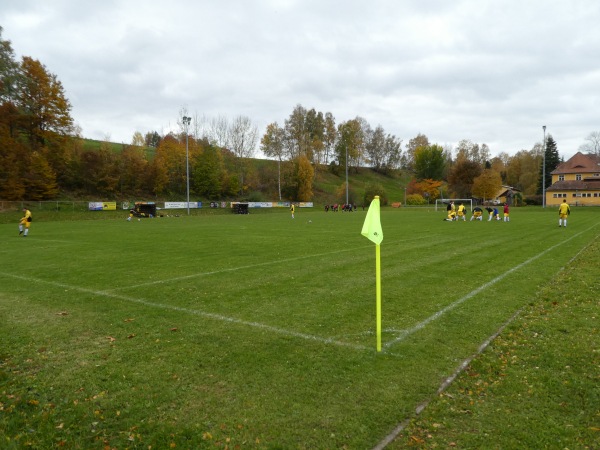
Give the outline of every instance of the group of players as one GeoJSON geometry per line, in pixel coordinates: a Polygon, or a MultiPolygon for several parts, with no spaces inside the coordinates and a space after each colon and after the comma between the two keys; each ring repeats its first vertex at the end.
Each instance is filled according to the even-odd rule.
{"type": "MultiPolygon", "coordinates": [[[[451,201],[447,207],[447,218],[443,219],[445,221],[456,221],[461,220],[466,221],[467,209],[463,203],[459,203],[458,207],[455,206],[454,201],[451,201]]],[[[497,220],[502,220],[500,216],[498,208],[485,207],[485,209],[488,213],[488,221],[497,220]]],[[[470,221],[476,220],[483,221],[483,209],[477,205],[474,209],[470,221]]],[[[504,203],[503,210],[503,222],[510,222],[510,215],[508,203],[504,203]]]]}
{"type": "MultiPolygon", "coordinates": [[[[461,220],[466,221],[467,210],[462,201],[456,209],[455,205],[453,200],[447,205],[447,218],[443,219],[445,221],[456,221],[461,220]]],[[[565,198],[558,209],[559,219],[558,227],[567,227],[567,219],[570,214],[570,208],[565,198]]],[[[484,209],[488,212],[488,221],[496,220],[498,221],[502,220],[497,207],[492,208],[488,206],[484,209]]],[[[483,221],[483,211],[481,207],[476,206],[473,211],[470,221],[476,220],[483,221]]],[[[507,203],[504,203],[503,208],[503,222],[510,222],[509,207],[507,203]]]]}

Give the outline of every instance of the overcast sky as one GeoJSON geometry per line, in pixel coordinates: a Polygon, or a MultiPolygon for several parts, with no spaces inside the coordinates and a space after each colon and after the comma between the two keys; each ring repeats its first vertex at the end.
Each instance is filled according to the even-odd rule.
{"type": "Polygon", "coordinates": [[[361,116],[374,127],[380,125],[405,143],[421,132],[433,143],[455,146],[462,138],[488,145],[493,155],[528,150],[543,139],[543,124],[557,143],[560,156],[571,157],[591,132],[600,131],[600,0],[372,0],[368,1],[296,0],[101,0],[2,0],[0,7],[2,38],[10,41],[18,59],[26,55],[38,60],[62,82],[76,123],[82,128],[83,137],[130,143],[134,132],[176,130],[180,110],[205,118],[248,116],[263,135],[266,125],[276,121],[282,126],[296,105],[332,113],[338,123],[361,116]]]}

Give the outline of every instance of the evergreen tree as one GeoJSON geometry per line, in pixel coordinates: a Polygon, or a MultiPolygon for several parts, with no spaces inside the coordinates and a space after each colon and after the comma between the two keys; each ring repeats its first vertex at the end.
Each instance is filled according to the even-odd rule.
{"type": "Polygon", "coordinates": [[[537,194],[542,195],[543,193],[543,187],[545,184],[546,190],[552,183],[551,172],[556,169],[561,162],[556,142],[551,135],[547,136],[545,150],[545,182],[543,185],[542,182],[544,171],[544,159],[540,167],[539,176],[538,189],[537,194]]]}

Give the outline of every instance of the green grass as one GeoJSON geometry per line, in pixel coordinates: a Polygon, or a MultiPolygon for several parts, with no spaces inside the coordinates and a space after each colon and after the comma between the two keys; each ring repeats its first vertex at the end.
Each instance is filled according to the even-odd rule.
{"type": "MultiPolygon", "coordinates": [[[[90,212],[88,216],[107,220],[60,220],[60,214],[37,212],[29,238],[17,238],[16,223],[0,225],[0,428],[4,429],[1,448],[105,448],[373,448],[405,420],[415,418],[415,408],[436,396],[440,384],[518,311],[548,303],[544,297],[557,278],[583,257],[581,253],[600,233],[598,210],[575,208],[567,229],[558,228],[555,209],[513,208],[511,223],[489,222],[447,223],[432,209],[382,209],[384,240],[381,246],[384,351],[375,351],[375,248],[359,234],[366,212],[340,213],[300,210],[293,221],[285,210],[246,215],[213,214],[126,221],[123,213],[90,212]]],[[[404,431],[392,445],[426,444],[429,427],[440,434],[431,444],[446,447],[459,433],[447,425],[445,405],[433,402],[430,409],[445,419],[431,418],[404,431]]],[[[570,424],[580,431],[578,441],[565,436],[561,447],[593,446],[590,425],[598,403],[583,403],[570,424]]],[[[578,379],[580,393],[597,390],[597,376],[578,379]]],[[[515,433],[499,429],[493,445],[504,448],[515,433]]],[[[564,385],[551,382],[550,372],[538,385],[560,391],[564,385]]],[[[598,329],[588,340],[597,362],[598,329]]],[[[502,360],[493,350],[482,355],[492,364],[502,360]]],[[[580,319],[570,313],[561,319],[575,327],[580,319]]],[[[572,289],[597,292],[597,285],[581,287],[575,282],[572,289]]],[[[459,383],[479,382],[473,376],[459,383]]],[[[534,398],[528,413],[536,414],[534,398]]],[[[510,408],[520,407],[516,396],[510,408]]],[[[463,448],[482,447],[466,443],[463,448]]]]}

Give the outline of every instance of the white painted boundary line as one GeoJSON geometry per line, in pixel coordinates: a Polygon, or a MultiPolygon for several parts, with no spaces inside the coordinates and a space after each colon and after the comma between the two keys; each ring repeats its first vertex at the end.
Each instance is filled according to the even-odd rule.
{"type": "MultiPolygon", "coordinates": [[[[521,313],[525,307],[522,307],[493,334],[482,343],[474,354],[465,359],[457,368],[452,375],[445,379],[436,391],[435,395],[442,394],[469,365],[476,357],[483,353],[488,346],[503,332],[505,328],[515,320],[521,313]]],[[[412,417],[408,417],[398,424],[399,425],[371,450],[382,450],[396,438],[410,423],[412,417]]],[[[570,264],[599,237],[597,236],[572,257],[565,266],[561,267],[558,272],[562,271],[570,264]]],[[[414,416],[417,416],[431,403],[433,396],[421,402],[416,408],[414,416]]],[[[579,236],[575,234],[573,237],[579,236]]]]}
{"type": "Polygon", "coordinates": [[[356,250],[355,248],[351,249],[345,249],[332,252],[299,256],[299,257],[270,261],[248,265],[228,268],[207,272],[200,272],[178,277],[171,278],[163,280],[157,280],[138,284],[115,288],[103,291],[101,291],[106,293],[119,290],[132,289],[159,284],[164,284],[189,279],[196,278],[224,273],[239,271],[240,270],[251,269],[259,267],[291,262],[339,253],[343,253],[356,250]]]}
{"type": "Polygon", "coordinates": [[[356,350],[364,351],[373,349],[368,347],[302,333],[292,331],[256,322],[247,321],[218,314],[189,309],[165,304],[151,302],[140,298],[116,294],[112,294],[105,291],[99,291],[67,284],[44,280],[1,272],[0,275],[34,283],[41,283],[65,289],[70,289],[89,294],[140,304],[151,307],[181,312],[219,321],[262,329],[268,331],[279,334],[316,342],[350,348],[356,350]]]}
{"type": "MultiPolygon", "coordinates": [[[[322,253],[298,256],[298,257],[268,261],[261,263],[222,269],[208,272],[201,272],[183,276],[160,280],[156,280],[140,284],[114,288],[103,291],[104,292],[113,292],[119,290],[132,289],[159,284],[164,284],[189,279],[219,274],[260,267],[292,262],[305,259],[316,258],[342,253],[353,252],[358,248],[372,248],[372,245],[366,245],[364,246],[338,250],[322,253]]],[[[398,242],[404,242],[418,240],[420,239],[405,239],[398,242]]]]}
{"type": "Polygon", "coordinates": [[[436,320],[446,313],[452,310],[466,301],[500,281],[510,274],[518,270],[548,253],[595,227],[595,225],[585,230],[580,232],[561,242],[547,249],[512,268],[486,283],[445,307],[426,319],[412,327],[403,331],[401,335],[383,345],[384,350],[403,340],[410,335],[426,327],[427,325],[436,320]]]}
{"type": "MultiPolygon", "coordinates": [[[[139,298],[112,293],[108,290],[101,291],[49,281],[0,272],[1,275],[31,282],[41,283],[63,288],[72,289],[98,296],[116,299],[163,309],[183,312],[211,319],[267,330],[278,334],[290,336],[321,343],[360,350],[373,350],[369,347],[352,344],[330,338],[326,338],[292,331],[256,322],[246,321],[226,316],[164,304],[152,302],[139,298]]],[[[516,266],[477,289],[439,311],[410,329],[403,331],[400,336],[384,345],[384,351],[396,343],[400,342],[413,333],[420,330],[433,321],[483,290],[499,281],[516,270],[537,259],[545,254],[593,228],[595,225],[574,235],[568,239],[553,246],[524,262],[516,266]]],[[[218,273],[238,270],[274,264],[275,262],[271,261],[264,263],[197,274],[193,274],[164,281],[156,281],[138,285],[137,287],[156,284],[218,273]]],[[[352,250],[342,250],[314,255],[308,255],[277,261],[281,262],[294,261],[329,254],[350,251],[352,250]]],[[[128,286],[129,289],[137,286],[128,286]]]]}

